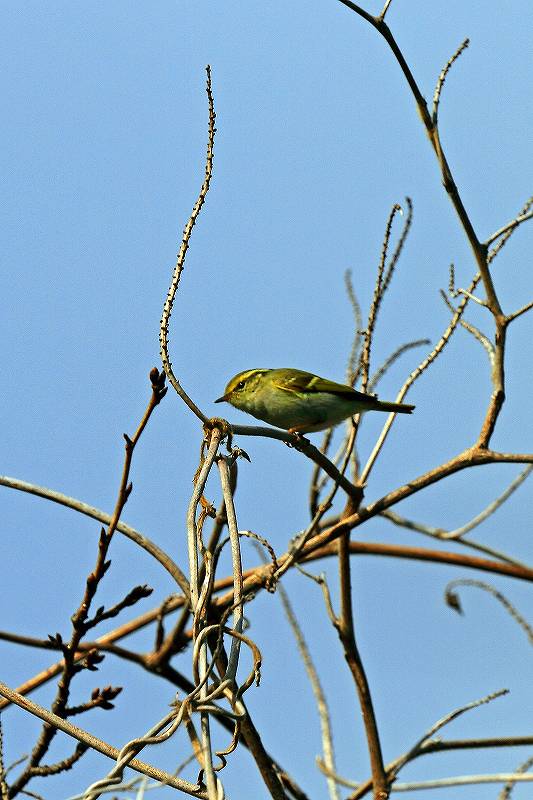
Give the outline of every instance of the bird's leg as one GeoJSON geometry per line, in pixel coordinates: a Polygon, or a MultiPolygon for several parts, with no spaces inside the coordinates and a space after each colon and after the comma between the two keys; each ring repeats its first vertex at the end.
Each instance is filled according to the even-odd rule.
{"type": "Polygon", "coordinates": [[[297,428],[290,428],[287,432],[294,437],[295,441],[286,443],[289,447],[293,447],[299,450],[304,447],[310,444],[309,440],[304,437],[301,429],[297,428]]]}

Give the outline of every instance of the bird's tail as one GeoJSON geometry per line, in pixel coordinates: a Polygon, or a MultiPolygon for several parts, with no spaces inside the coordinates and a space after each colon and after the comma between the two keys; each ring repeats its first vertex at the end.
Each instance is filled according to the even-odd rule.
{"type": "Polygon", "coordinates": [[[415,407],[414,405],[405,404],[390,402],[382,401],[378,401],[376,408],[378,410],[391,412],[398,413],[411,414],[415,407]]]}

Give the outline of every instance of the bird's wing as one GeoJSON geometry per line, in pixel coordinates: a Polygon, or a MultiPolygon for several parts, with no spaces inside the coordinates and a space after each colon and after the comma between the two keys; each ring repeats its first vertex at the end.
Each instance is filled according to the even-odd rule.
{"type": "Polygon", "coordinates": [[[326,379],[320,377],[304,371],[291,370],[289,375],[280,375],[279,379],[275,382],[276,387],[284,391],[302,395],[306,395],[320,392],[332,394],[356,401],[378,401],[376,396],[362,393],[349,386],[326,379]]]}

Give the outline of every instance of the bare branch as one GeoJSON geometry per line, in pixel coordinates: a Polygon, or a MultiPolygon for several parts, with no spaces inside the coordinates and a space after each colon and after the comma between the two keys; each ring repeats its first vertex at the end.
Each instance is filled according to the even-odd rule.
{"type": "MultiPolygon", "coordinates": [[[[468,302],[468,298],[463,298],[452,317],[450,322],[440,339],[428,355],[408,377],[397,396],[396,402],[402,402],[408,391],[411,386],[436,359],[444,349],[456,328],[460,320],[468,302]]],[[[360,480],[361,485],[365,484],[377,458],[385,442],[396,415],[390,414],[361,473],[360,480]]]]}
{"type": "MultiPolygon", "coordinates": [[[[513,577],[533,583],[533,569],[529,567],[524,567],[457,553],[406,546],[356,541],[350,541],[350,554],[355,555],[367,555],[384,556],[446,564],[464,568],[470,568],[507,577],[513,577]]],[[[305,556],[304,563],[335,555],[336,542],[318,547],[305,556]]],[[[255,582],[256,570],[252,570],[244,573],[246,583],[255,582]]]]}
{"type": "Polygon", "coordinates": [[[452,608],[460,613],[463,613],[457,592],[455,591],[458,586],[473,586],[489,593],[498,600],[510,615],[525,632],[531,644],[533,644],[533,629],[527,622],[510,601],[506,598],[504,594],[497,590],[492,585],[482,581],[467,579],[459,579],[450,582],[446,587],[445,592],[445,599],[447,604],[452,608]]]}
{"type": "MultiPolygon", "coordinates": [[[[86,658],[88,650],[112,652],[120,656],[126,657],[123,651],[118,652],[114,647],[113,643],[157,620],[161,612],[159,606],[133,620],[98,638],[93,642],[80,642],[78,649],[73,658],[74,663],[86,658]]],[[[52,679],[57,675],[61,673],[64,667],[64,661],[62,660],[50,666],[20,686],[16,690],[20,695],[25,695],[52,679]]],[[[59,649],[48,640],[44,640],[8,633],[2,631],[0,638],[20,644],[48,649],[59,649]]],[[[177,596],[166,605],[165,613],[169,613],[185,604],[183,596],[177,596]]],[[[10,703],[4,697],[0,702],[0,711],[10,703]]]]}
{"type": "MultiPolygon", "coordinates": [[[[498,796],[497,800],[510,800],[511,794],[515,784],[517,780],[511,779],[506,784],[502,789],[498,796]]],[[[523,774],[533,766],[533,757],[531,757],[521,764],[515,772],[515,774],[523,774]]]]}
{"type": "MultiPolygon", "coordinates": [[[[335,496],[340,485],[340,481],[335,481],[327,497],[317,508],[313,518],[305,530],[298,534],[291,543],[288,557],[283,565],[278,567],[273,577],[277,581],[293,564],[298,562],[301,554],[305,546],[317,529],[324,515],[331,507],[335,496]]],[[[339,474],[343,476],[348,466],[355,441],[356,427],[353,425],[351,433],[344,449],[344,460],[339,474]]],[[[362,491],[358,499],[358,503],[362,496],[362,491]]]]}
{"type": "Polygon", "coordinates": [[[512,313],[506,317],[507,322],[509,323],[527,312],[533,308],[533,301],[530,301],[523,306],[515,312],[512,313]]]}
{"type": "Polygon", "coordinates": [[[453,530],[447,530],[408,519],[389,509],[380,514],[395,524],[441,540],[455,540],[469,547],[499,558],[508,563],[524,566],[526,565],[502,552],[470,540],[461,540],[463,536],[479,525],[499,508],[521,484],[529,475],[533,468],[531,463],[516,477],[502,494],[488,505],[483,511],[463,526],[453,530]]]}
{"type": "Polygon", "coordinates": [[[207,423],[207,418],[196,405],[183,389],[174,374],[168,348],[169,342],[169,325],[173,307],[193,229],[209,190],[213,167],[215,127],[216,118],[211,83],[211,72],[209,64],[206,68],[207,78],[206,87],[209,109],[208,139],[204,180],[198,197],[184,230],[182,240],[170,286],[164,305],[162,314],[159,338],[160,342],[160,351],[163,367],[169,381],[177,393],[189,408],[203,423],[207,423]]]}
{"type": "Polygon", "coordinates": [[[340,615],[335,624],[339,637],[344,649],[344,655],[354,680],[361,709],[366,736],[373,781],[374,800],[387,800],[390,792],[388,777],[385,770],[378,728],[374,710],[370,688],[355,636],[352,600],[349,532],[345,531],[338,540],[339,565],[340,615]]]}
{"type": "MultiPolygon", "coordinates": [[[[498,242],[488,252],[487,260],[489,264],[491,263],[505,245],[517,228],[517,226],[510,228],[502,235],[498,242]]],[[[517,216],[519,217],[527,214],[533,205],[533,195],[526,202],[517,216]]]]}
{"type": "Polygon", "coordinates": [[[385,17],[390,5],[392,1],[393,0],[386,0],[385,4],[379,17],[380,20],[384,20],[385,17]]]}
{"type": "MultiPolygon", "coordinates": [[[[335,758],[332,729],[328,705],[320,679],[301,628],[293,609],[289,597],[281,582],[276,589],[293,634],[316,701],[320,722],[323,752],[324,757],[323,762],[328,770],[335,770],[335,758]]],[[[328,787],[330,798],[337,800],[339,795],[335,781],[328,779],[328,787]]]]}
{"type": "MultiPolygon", "coordinates": [[[[490,702],[495,699],[508,693],[508,689],[502,689],[464,705],[447,714],[439,720],[427,731],[423,735],[405,754],[396,759],[387,766],[386,771],[390,782],[394,781],[401,769],[408,763],[413,760],[424,752],[424,747],[433,741],[431,738],[438,731],[455,719],[468,711],[490,702]]],[[[348,800],[358,800],[366,795],[373,786],[373,778],[357,786],[355,792],[349,796],[348,800]]],[[[396,783],[392,783],[392,790],[399,785],[396,783]]]]}
{"type": "MultiPolygon", "coordinates": [[[[402,230],[395,249],[389,261],[386,272],[384,276],[382,290],[382,295],[384,295],[388,288],[397,264],[403,250],[410,230],[412,225],[413,215],[413,205],[410,197],[406,197],[405,202],[407,209],[407,213],[404,221],[402,230]]],[[[403,210],[400,206],[398,214],[403,215],[403,210]]]]}
{"type": "Polygon", "coordinates": [[[385,39],[398,63],[411,90],[421,119],[425,128],[441,169],[443,184],[456,212],[469,243],[484,285],[488,304],[496,320],[502,317],[502,310],[494,286],[488,265],[487,254],[487,247],[480,242],[461,197],[441,144],[438,127],[429,112],[426,101],[391,31],[384,20],[379,17],[374,17],[350,0],[339,1],[370,23],[385,39]]]}
{"type": "Polygon", "coordinates": [[[441,538],[446,539],[458,539],[479,525],[498,510],[503,504],[529,476],[533,469],[533,464],[528,464],[514,479],[503,493],[489,504],[485,509],[464,525],[448,532],[444,532],[441,538]]]}
{"type": "Polygon", "coordinates": [[[361,376],[361,391],[365,393],[367,389],[369,374],[371,349],[374,330],[381,302],[390,282],[398,256],[392,259],[387,272],[385,272],[386,262],[394,218],[399,213],[403,213],[400,204],[394,204],[389,214],[384,235],[372,302],[370,307],[367,324],[364,334],[364,344],[358,372],[361,376]]]}
{"type": "Polygon", "coordinates": [[[87,751],[89,747],[86,743],[78,742],[74,751],[70,756],[56,763],[35,767],[32,770],[32,777],[46,777],[52,775],[56,775],[69,770],[74,766],[87,751]]]}
{"type": "Polygon", "coordinates": [[[483,300],[475,295],[469,291],[462,288],[458,288],[455,293],[456,296],[463,296],[474,302],[480,306],[485,308],[489,308],[488,307],[487,301],[483,300]]]}
{"type": "Polygon", "coordinates": [[[424,734],[412,747],[408,752],[398,759],[397,763],[393,771],[393,775],[396,776],[403,766],[413,759],[418,754],[421,749],[438,731],[457,718],[465,713],[482,705],[487,704],[500,697],[509,693],[509,689],[503,689],[492,693],[479,699],[466,704],[458,708],[447,714],[430,727],[424,734]]]}
{"type": "MultiPolygon", "coordinates": [[[[346,290],[352,308],[354,319],[354,327],[355,331],[347,367],[346,376],[346,380],[347,384],[353,386],[358,376],[360,368],[360,350],[362,335],[361,329],[362,327],[362,315],[361,308],[354,289],[352,279],[352,274],[350,270],[346,270],[344,277],[346,290]]],[[[321,451],[326,452],[323,447],[321,451]]]]}
{"type": "MultiPolygon", "coordinates": [[[[240,635],[243,629],[243,587],[242,566],[238,528],[231,485],[229,459],[219,456],[217,463],[219,470],[230,536],[234,584],[234,603],[233,630],[240,635]]],[[[225,676],[235,683],[239,658],[240,642],[239,637],[234,637],[232,642],[228,665],[225,676]]]]}
{"type": "MultiPolygon", "coordinates": [[[[394,524],[407,529],[412,530],[438,540],[446,539],[447,530],[409,519],[389,509],[380,515],[394,524]]],[[[525,563],[508,555],[508,554],[471,539],[466,539],[460,538],[455,540],[459,544],[476,551],[485,553],[506,563],[517,565],[517,566],[527,568],[525,563]]]]}
{"type": "MultiPolygon", "coordinates": [[[[485,243],[487,247],[494,243],[498,239],[508,233],[512,232],[515,228],[519,226],[524,222],[533,218],[533,210],[519,215],[512,220],[493,234],[489,236],[485,243]]],[[[527,202],[531,203],[531,199],[527,202]]]]}
{"type": "MultiPolygon", "coordinates": [[[[486,350],[491,366],[494,366],[495,353],[493,344],[485,334],[481,332],[478,328],[469,322],[461,318],[460,323],[463,328],[464,328],[476,338],[486,350]]],[[[452,314],[454,314],[456,310],[444,291],[440,290],[441,297],[452,314]]],[[[453,293],[455,296],[455,291],[453,293]]]]}
{"type": "Polygon", "coordinates": [[[470,41],[467,37],[462,43],[446,64],[439,76],[434,93],[432,118],[434,126],[438,124],[438,114],[440,97],[446,78],[450,70],[454,63],[469,45],[470,41]]]}
{"type": "MultiPolygon", "coordinates": [[[[84,594],[79,606],[71,617],[71,634],[68,642],[64,642],[58,633],[54,638],[61,647],[63,655],[63,664],[62,673],[51,708],[54,716],[60,718],[66,714],[72,679],[81,668],[96,669],[96,664],[104,658],[94,651],[88,652],[81,666],[76,656],[80,642],[87,631],[87,624],[92,602],[99,586],[111,563],[107,558],[110,545],[121,515],[132,489],[129,477],[134,450],[154,410],[159,404],[166,392],[164,374],[153,368],[150,372],[152,393],[146,409],[132,438],[124,433],[125,447],[123,467],[115,508],[110,520],[107,530],[101,530],[94,568],[86,578],[84,594]]],[[[32,777],[34,769],[39,766],[57,731],[57,727],[53,725],[44,725],[26,766],[12,786],[10,792],[12,796],[23,790],[32,777]]]]}
{"type": "Polygon", "coordinates": [[[230,430],[234,435],[257,436],[275,439],[284,442],[299,452],[301,452],[321,468],[333,481],[338,482],[340,487],[351,497],[356,501],[360,501],[362,493],[361,488],[351,483],[349,479],[342,475],[332,462],[316,447],[304,437],[299,437],[282,430],[257,426],[231,425],[230,430]]]}
{"type": "MultiPolygon", "coordinates": [[[[118,758],[120,752],[110,745],[78,727],[73,725],[60,717],[10,689],[10,688],[0,681],[0,694],[22,708],[55,728],[84,743],[93,749],[114,760],[118,758]]],[[[204,800],[208,800],[206,793],[201,791],[199,786],[187,782],[150,765],[133,758],[127,765],[140,773],[166,783],[172,787],[201,798],[204,800]]]]}
{"type": "Polygon", "coordinates": [[[0,800],[9,800],[8,787],[6,780],[7,772],[4,766],[4,751],[3,728],[2,720],[0,715],[0,800]]]}
{"type": "MultiPolygon", "coordinates": [[[[350,541],[349,550],[352,555],[366,555],[383,556],[440,563],[474,569],[507,577],[533,582],[533,568],[490,560],[464,554],[409,546],[357,541],[350,541]]],[[[340,523],[336,523],[309,542],[304,550],[301,561],[305,563],[336,555],[337,551],[337,539],[343,529],[340,523]]],[[[244,571],[243,576],[245,581],[244,588],[245,594],[265,588],[271,579],[271,567],[260,566],[244,571]]],[[[214,591],[219,593],[232,585],[232,578],[228,577],[215,582],[214,591]]],[[[223,595],[215,601],[216,608],[224,608],[232,604],[232,593],[223,595]]],[[[290,555],[290,551],[277,558],[281,566],[290,555]]],[[[349,527],[350,523],[346,519],[342,526],[349,527]]]]}
{"type": "MultiPolygon", "coordinates": [[[[79,500],[57,491],[8,476],[0,476],[0,485],[39,496],[65,506],[86,515],[107,525],[111,523],[111,515],[79,500]]],[[[182,571],[166,552],[146,536],[127,524],[119,520],[116,526],[116,530],[125,535],[156,559],[173,578],[188,598],[190,593],[188,580],[182,571]]]]}
{"type": "Polygon", "coordinates": [[[404,344],[395,349],[391,355],[387,358],[370,379],[368,386],[368,390],[371,391],[376,388],[379,383],[386,373],[403,354],[417,347],[430,344],[430,339],[419,339],[404,344]]]}
{"type": "MultiPolygon", "coordinates": [[[[414,755],[412,759],[438,752],[448,752],[452,750],[477,749],[499,747],[525,746],[533,744],[533,736],[523,737],[491,737],[476,739],[446,740],[436,739],[428,739],[414,755]]],[[[354,781],[347,781],[339,776],[335,778],[338,782],[351,788],[357,789],[350,799],[362,797],[372,789],[372,780],[370,779],[361,784],[354,781]]],[[[387,770],[393,770],[399,759],[387,764],[387,770]]]]}
{"type": "Polygon", "coordinates": [[[439,481],[448,476],[464,469],[491,463],[533,463],[533,453],[499,453],[476,445],[435,468],[411,480],[403,486],[392,491],[385,496],[375,501],[368,506],[360,509],[348,518],[334,526],[329,533],[323,532],[309,543],[311,547],[317,542],[334,538],[346,527],[354,528],[367,519],[394,505],[398,502],[416,493],[427,486],[439,481]]]}
{"type": "MultiPolygon", "coordinates": [[[[378,543],[350,541],[350,552],[354,555],[369,555],[411,559],[481,570],[489,573],[533,582],[533,569],[521,564],[503,563],[460,554],[422,548],[378,543]]],[[[87,647],[107,646],[105,642],[113,642],[155,620],[160,612],[160,606],[91,643],[86,643],[87,647]]],[[[247,592],[267,588],[271,585],[271,566],[250,568],[243,573],[246,583],[245,588],[247,592]]],[[[19,688],[18,694],[22,695],[45,683],[60,672],[63,662],[59,662],[46,670],[19,688]]],[[[335,556],[337,552],[336,541],[324,544],[305,554],[304,562],[335,556]]],[[[214,585],[214,592],[223,592],[233,584],[232,576],[217,580],[214,585]]],[[[215,603],[223,607],[231,603],[233,595],[220,597],[215,603]]],[[[183,605],[183,597],[177,597],[174,604],[168,604],[167,613],[183,605]]],[[[192,690],[192,685],[184,679],[176,684],[188,691],[192,690]]],[[[4,698],[0,703],[0,709],[10,704],[10,700],[4,698]]],[[[286,553],[277,560],[279,565],[290,555],[286,553]]],[[[85,657],[86,651],[76,654],[80,658],[85,657]]],[[[174,680],[178,674],[173,671],[172,675],[174,680]]],[[[36,644],[31,640],[30,645],[36,644]]]]}
{"type": "Polygon", "coordinates": [[[524,782],[533,781],[533,774],[511,773],[499,773],[495,774],[485,774],[449,777],[440,779],[405,783],[397,783],[393,785],[392,790],[397,792],[449,787],[450,786],[461,786],[477,784],[485,784],[507,782],[524,782]]]}

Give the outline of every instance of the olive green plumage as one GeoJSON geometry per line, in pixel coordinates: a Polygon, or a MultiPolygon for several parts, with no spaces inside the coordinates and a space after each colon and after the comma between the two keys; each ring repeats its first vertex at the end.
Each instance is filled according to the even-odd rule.
{"type": "Polygon", "coordinates": [[[294,433],[305,433],[327,429],[354,415],[371,410],[399,413],[411,413],[415,407],[411,405],[381,401],[374,395],[362,393],[347,385],[340,384],[304,371],[290,368],[273,369],[252,369],[238,373],[228,382],[223,396],[214,402],[228,402],[235,407],[267,423],[294,433]]]}

